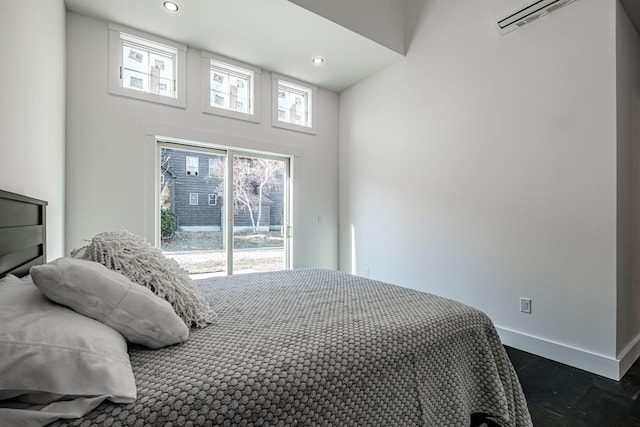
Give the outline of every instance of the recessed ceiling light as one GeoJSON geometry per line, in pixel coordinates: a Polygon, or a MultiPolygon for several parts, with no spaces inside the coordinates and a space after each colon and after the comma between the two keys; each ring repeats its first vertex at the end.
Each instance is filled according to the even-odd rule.
{"type": "Polygon", "coordinates": [[[318,65],[322,64],[324,62],[324,58],[319,56],[317,56],[312,59],[313,64],[318,65]]]}
{"type": "Polygon", "coordinates": [[[177,12],[179,8],[177,4],[171,1],[165,1],[163,4],[164,7],[168,10],[172,12],[177,12]]]}

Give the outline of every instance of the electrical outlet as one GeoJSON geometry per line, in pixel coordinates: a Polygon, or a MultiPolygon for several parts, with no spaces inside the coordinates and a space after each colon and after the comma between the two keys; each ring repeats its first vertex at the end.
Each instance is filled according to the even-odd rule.
{"type": "Polygon", "coordinates": [[[522,297],[520,299],[520,312],[524,313],[531,314],[531,299],[522,297]]]}

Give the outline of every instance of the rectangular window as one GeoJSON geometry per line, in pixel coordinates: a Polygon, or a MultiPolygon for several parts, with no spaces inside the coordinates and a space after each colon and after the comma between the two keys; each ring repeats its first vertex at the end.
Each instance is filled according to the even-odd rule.
{"type": "Polygon", "coordinates": [[[285,77],[273,74],[273,105],[272,124],[273,126],[315,134],[315,120],[314,118],[315,110],[314,106],[315,100],[316,87],[285,77]]]}
{"type": "Polygon", "coordinates": [[[189,204],[192,205],[198,205],[198,193],[189,193],[189,204]]]}
{"type": "Polygon", "coordinates": [[[208,176],[214,176],[216,171],[216,160],[214,159],[209,159],[208,164],[208,176]]]}
{"type": "Polygon", "coordinates": [[[210,75],[211,79],[210,92],[210,106],[239,112],[247,114],[251,114],[252,110],[252,100],[250,94],[252,85],[253,75],[251,74],[233,70],[224,64],[211,61],[211,66],[210,75]]]}
{"type": "Polygon", "coordinates": [[[194,156],[186,156],[186,175],[193,176],[198,176],[199,174],[199,158],[194,156]]]}
{"type": "Polygon", "coordinates": [[[206,93],[203,92],[202,103],[203,112],[256,122],[260,122],[258,113],[259,101],[259,95],[260,69],[240,62],[218,56],[207,52],[203,52],[202,72],[203,78],[203,87],[206,93]]]}
{"type": "Polygon", "coordinates": [[[163,45],[156,44],[148,40],[141,39],[121,32],[121,37],[123,57],[123,64],[121,70],[122,85],[125,88],[176,98],[175,61],[177,54],[177,50],[163,45]]]}
{"type": "Polygon", "coordinates": [[[299,89],[281,84],[278,90],[278,120],[302,126],[310,127],[309,116],[309,108],[308,110],[310,93],[299,89]]]}
{"type": "Polygon", "coordinates": [[[217,201],[218,197],[217,194],[208,194],[208,204],[211,206],[213,206],[217,205],[217,201]]]}
{"type": "Polygon", "coordinates": [[[186,64],[186,46],[157,37],[110,23],[110,50],[109,65],[110,69],[109,88],[111,93],[136,98],[178,106],[186,107],[183,75],[186,64]]]}

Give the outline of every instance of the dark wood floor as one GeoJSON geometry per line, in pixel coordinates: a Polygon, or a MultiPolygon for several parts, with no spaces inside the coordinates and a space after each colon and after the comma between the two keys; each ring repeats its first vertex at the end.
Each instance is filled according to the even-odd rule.
{"type": "Polygon", "coordinates": [[[615,381],[514,349],[507,347],[507,352],[515,368],[523,388],[535,427],[567,426],[576,427],[587,426],[618,427],[640,427],[640,361],[635,363],[620,382],[615,381]]]}

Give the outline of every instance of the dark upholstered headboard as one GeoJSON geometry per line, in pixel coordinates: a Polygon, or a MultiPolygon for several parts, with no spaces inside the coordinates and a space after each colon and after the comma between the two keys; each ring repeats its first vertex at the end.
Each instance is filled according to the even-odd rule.
{"type": "Polygon", "coordinates": [[[11,274],[21,277],[27,274],[31,266],[46,263],[46,210],[47,202],[21,195],[0,190],[0,277],[11,274]]]}

